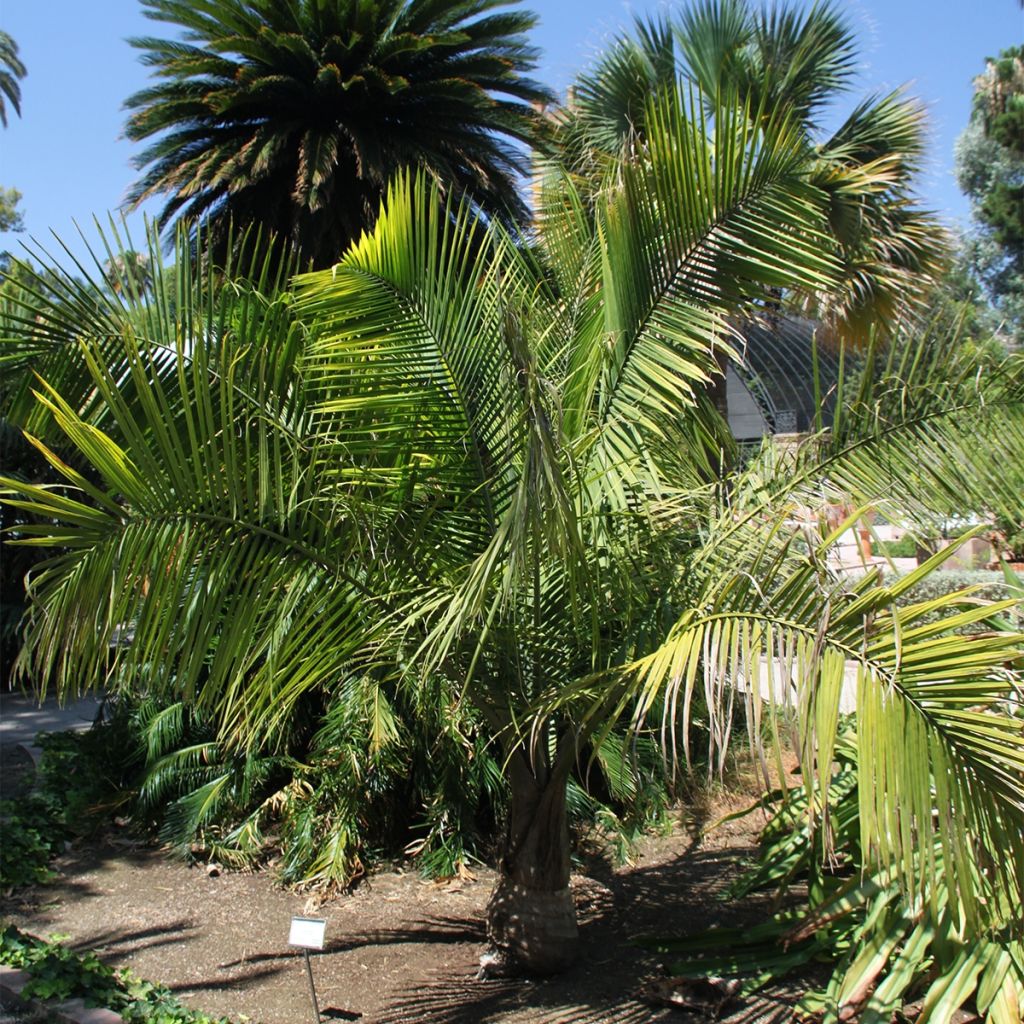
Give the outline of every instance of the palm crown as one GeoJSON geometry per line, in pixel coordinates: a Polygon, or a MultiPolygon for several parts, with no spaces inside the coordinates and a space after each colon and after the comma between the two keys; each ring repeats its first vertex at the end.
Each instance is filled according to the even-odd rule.
{"type": "Polygon", "coordinates": [[[550,100],[548,91],[527,77],[536,55],[524,38],[535,18],[510,7],[512,0],[302,0],[292,3],[256,0],[145,0],[148,17],[183,28],[184,40],[133,39],[160,82],[129,97],[128,138],[149,143],[136,162],[146,172],[129,194],[131,203],[166,194],[161,226],[178,216],[205,221],[218,238],[225,238],[229,217],[241,224],[258,223],[292,244],[303,262],[327,265],[375,214],[387,181],[401,166],[421,166],[447,189],[470,193],[482,209],[510,224],[526,216],[515,182],[524,169],[524,154],[515,144],[534,141],[537,117],[532,106],[550,100]]]}
{"type": "Polygon", "coordinates": [[[916,203],[911,184],[924,148],[924,119],[921,107],[898,92],[859,101],[837,130],[823,131],[824,115],[853,84],[858,50],[848,23],[832,3],[818,4],[803,12],[788,8],[757,8],[747,0],[704,0],[676,16],[637,21],[633,35],[620,38],[575,85],[567,109],[559,113],[561,139],[577,171],[590,178],[601,176],[612,153],[643,143],[648,94],[677,87],[680,80],[710,98],[732,90],[744,99],[753,117],[775,116],[785,110],[803,130],[815,184],[827,197],[828,228],[837,244],[843,272],[828,293],[803,294],[804,306],[837,336],[862,345],[873,329],[891,333],[902,318],[919,310],[923,292],[941,267],[946,241],[935,219],[916,203]]]}
{"type": "Polygon", "coordinates": [[[0,31],[0,125],[7,126],[7,102],[20,117],[21,92],[18,80],[26,76],[26,69],[18,55],[18,46],[8,33],[0,31]]]}

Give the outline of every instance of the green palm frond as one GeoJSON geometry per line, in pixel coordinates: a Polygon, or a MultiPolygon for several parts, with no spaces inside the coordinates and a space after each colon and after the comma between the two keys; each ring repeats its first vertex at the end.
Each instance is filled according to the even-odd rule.
{"type": "Polygon", "coordinates": [[[80,415],[94,425],[104,423],[107,409],[91,378],[90,359],[105,367],[126,404],[137,405],[150,380],[133,371],[126,351],[133,345],[146,347],[149,373],[171,392],[178,369],[176,349],[183,335],[213,339],[238,331],[253,343],[248,358],[266,360],[266,372],[288,372],[288,346],[294,347],[281,294],[294,268],[288,261],[274,256],[257,231],[239,233],[227,263],[217,266],[210,258],[192,268],[193,243],[184,231],[177,232],[172,262],[164,258],[155,228],[148,224],[145,249],[140,254],[146,265],[148,284],[129,274],[121,287],[111,288],[109,269],[136,252],[124,227],[112,220],[106,230],[100,230],[100,244],[83,260],[74,260],[74,273],[63,271],[55,257],[43,250],[33,251],[37,264],[16,261],[10,276],[15,287],[5,288],[0,303],[0,362],[4,375],[4,414],[9,420],[43,439],[53,440],[52,417],[32,395],[43,379],[80,415]]]}
{"type": "Polygon", "coordinates": [[[856,47],[850,26],[835,4],[817,4],[805,10],[782,6],[756,8],[742,0],[696,4],[681,15],[675,28],[684,66],[705,95],[713,96],[730,87],[738,87],[756,106],[769,111],[785,107],[810,124],[822,108],[848,87],[856,65],[856,47]]]}
{"type": "Polygon", "coordinates": [[[922,107],[897,93],[860,101],[831,138],[821,136],[824,109],[850,86],[858,54],[848,21],[834,4],[817,4],[803,11],[786,5],[757,7],[746,0],[694,4],[670,22],[637,22],[633,33],[617,41],[597,65],[578,80],[565,111],[556,116],[556,131],[568,166],[581,178],[581,191],[589,197],[606,189],[616,160],[625,152],[643,152],[651,129],[648,96],[694,88],[711,108],[734,96],[750,118],[771,122],[786,120],[806,143],[809,181],[827,196],[827,220],[821,229],[830,236],[840,259],[828,289],[801,289],[792,283],[776,296],[822,318],[835,338],[866,345],[871,329],[893,334],[907,317],[920,312],[927,287],[943,270],[948,241],[933,215],[918,205],[911,186],[924,149],[925,127],[922,107]]]}
{"type": "Polygon", "coordinates": [[[239,734],[261,731],[308,688],[336,678],[349,658],[349,641],[377,616],[362,599],[370,587],[349,564],[344,494],[323,488],[318,472],[320,444],[310,437],[296,355],[303,341],[284,303],[269,301],[249,285],[199,292],[189,288],[190,264],[176,266],[178,304],[165,323],[160,303],[121,325],[115,344],[103,330],[85,330],[76,340],[92,392],[103,410],[102,430],[43,382],[36,397],[69,447],[99,475],[89,480],[40,441],[37,445],[66,483],[59,489],[6,480],[20,495],[14,505],[48,522],[19,526],[18,543],[53,548],[30,586],[35,600],[48,605],[51,614],[31,618],[24,669],[65,689],[144,672],[151,685],[219,710],[224,727],[239,734]],[[262,707],[249,688],[261,676],[269,686],[262,707]],[[321,655],[310,660],[302,649],[315,634],[321,655]]]}
{"type": "Polygon", "coordinates": [[[623,163],[621,185],[599,210],[598,222],[603,242],[604,336],[584,335],[591,344],[605,344],[609,354],[601,364],[590,358],[586,365],[601,376],[578,385],[597,396],[593,411],[601,450],[596,462],[625,485],[636,453],[643,449],[634,434],[646,439],[661,436],[682,407],[693,406],[709,380],[720,372],[720,361],[731,355],[732,321],[738,311],[763,294],[766,287],[827,287],[833,270],[816,190],[804,180],[800,134],[786,120],[761,127],[749,111],[728,100],[711,110],[695,99],[687,106],[678,89],[651,102],[647,118],[649,138],[644,159],[623,163]],[[706,126],[715,123],[713,138],[706,126]]]}
{"type": "Polygon", "coordinates": [[[19,80],[26,76],[26,68],[18,56],[19,50],[17,44],[8,33],[0,31],[0,124],[7,128],[7,102],[17,115],[21,115],[21,93],[19,80]]]}
{"type": "Polygon", "coordinates": [[[894,601],[941,562],[941,556],[886,588],[872,575],[823,590],[819,575],[827,554],[827,543],[808,560],[772,550],[766,541],[730,572],[717,565],[694,604],[679,618],[663,645],[628,668],[620,686],[604,694],[590,712],[604,725],[629,708],[638,727],[658,712],[666,721],[687,724],[695,696],[703,691],[708,709],[712,742],[719,754],[729,746],[733,706],[743,705],[752,738],[765,728],[779,740],[779,703],[795,713],[806,785],[828,786],[844,695],[856,696],[862,772],[885,783],[861,790],[861,841],[866,862],[892,872],[905,888],[923,898],[933,885],[938,867],[933,859],[918,860],[921,836],[936,835],[956,882],[949,882],[951,911],[961,923],[983,921],[993,894],[1021,899],[1020,881],[1024,876],[1024,849],[1019,842],[1024,816],[1024,737],[1020,729],[1020,684],[1005,666],[1021,656],[1022,638],[1018,633],[980,633],[966,637],[949,632],[1015,605],[1013,597],[997,605],[971,601],[969,591],[898,609],[894,601]],[[988,870],[978,878],[969,868],[983,862],[988,870]],[[940,621],[919,624],[940,610],[940,621]]]}
{"type": "MultiPolygon", "coordinates": [[[[915,999],[927,1021],[946,1024],[970,1006],[990,1024],[1017,1021],[1024,1006],[1024,952],[1014,903],[1005,901],[991,908],[989,929],[965,934],[958,925],[950,894],[950,868],[941,844],[924,843],[915,858],[934,857],[939,865],[934,889],[926,900],[911,898],[886,870],[866,870],[862,854],[858,789],[877,784],[859,771],[858,738],[853,728],[844,728],[836,748],[838,768],[825,795],[834,827],[824,864],[821,835],[806,828],[810,804],[823,800],[821,790],[777,792],[761,804],[775,810],[761,837],[762,848],[757,864],[730,889],[733,897],[771,886],[783,894],[793,884],[807,883],[808,907],[785,912],[747,930],[713,929],[680,939],[652,939],[644,943],[679,957],[672,969],[682,975],[707,972],[741,976],[747,992],[825,959],[832,967],[827,985],[807,992],[799,1004],[799,1013],[832,1022],[855,1015],[861,1020],[883,1024],[915,999]]],[[[979,885],[983,864],[965,865],[979,885]]]]}

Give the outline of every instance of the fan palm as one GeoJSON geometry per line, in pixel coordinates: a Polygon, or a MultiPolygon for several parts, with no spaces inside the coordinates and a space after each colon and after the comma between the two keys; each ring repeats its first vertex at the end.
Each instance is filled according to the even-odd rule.
{"type": "MultiPolygon", "coordinates": [[[[1020,649],[1019,636],[1003,634],[956,647],[890,611],[896,593],[832,578],[817,549],[801,557],[778,516],[835,479],[874,499],[884,466],[912,466],[910,441],[931,442],[935,469],[921,471],[920,503],[941,496],[943,454],[928,424],[971,411],[956,450],[974,443],[974,459],[956,481],[962,502],[983,501],[993,460],[985,431],[996,415],[1017,431],[1024,416],[1018,378],[1007,372],[1000,391],[961,392],[924,412],[894,400],[864,401],[865,443],[838,430],[834,447],[784,472],[766,463],[722,487],[715,430],[702,397],[735,314],[770,289],[828,287],[835,279],[823,194],[809,180],[801,126],[758,116],[724,96],[687,105],[676,90],[648,100],[644,150],[621,159],[605,188],[585,200],[567,175],[551,179],[541,198],[536,247],[525,250],[462,202],[436,217],[437,188],[403,176],[393,186],[377,223],[331,270],[298,279],[296,296],[211,276],[196,300],[175,308],[122,295],[100,305],[85,299],[19,319],[33,346],[74,337],[93,387],[70,401],[43,383],[38,402],[100,482],[88,479],[39,443],[74,493],[7,480],[11,503],[40,517],[21,537],[56,550],[34,579],[25,666],[66,688],[119,674],[195,702],[216,717],[224,744],[272,746],[293,727],[302,697],[380,672],[413,689],[442,675],[473,703],[501,741],[511,800],[499,882],[489,907],[490,967],[554,971],[571,959],[576,937],[565,808],[568,773],[625,711],[645,729],[663,693],[666,742],[690,713],[695,685],[705,684],[717,751],[728,742],[731,703],[745,699],[758,723],[756,666],[794,665],[808,778],[828,772],[845,661],[856,661],[871,765],[885,765],[891,782],[865,812],[880,857],[899,862],[904,838],[930,825],[935,795],[922,789],[920,758],[951,782],[941,836],[966,857],[968,840],[1006,857],[990,884],[1006,888],[1011,860],[1021,861],[1021,735],[1000,708],[1014,685],[1002,667],[1020,649]],[[108,646],[131,623],[132,643],[108,646]]],[[[965,884],[954,895],[972,909],[980,902],[965,884]]]]}
{"type": "Polygon", "coordinates": [[[387,181],[400,166],[422,166],[449,191],[471,193],[481,209],[511,224],[527,213],[515,185],[525,168],[525,155],[515,144],[533,142],[538,120],[532,105],[548,102],[550,93],[528,77],[536,58],[524,35],[535,24],[532,14],[510,9],[513,0],[303,0],[286,4],[265,0],[144,0],[147,16],[183,31],[184,39],[133,39],[159,81],[128,98],[127,137],[149,143],[136,162],[145,173],[128,195],[132,204],[159,195],[167,197],[159,222],[166,227],[178,217],[204,222],[222,244],[230,218],[239,224],[259,224],[293,246],[303,264],[328,265],[375,215],[387,181]]]}
{"type": "Polygon", "coordinates": [[[803,127],[816,184],[828,197],[828,222],[843,269],[833,289],[802,296],[804,304],[836,337],[864,345],[871,330],[892,331],[906,315],[919,309],[930,278],[941,271],[945,240],[936,220],[913,201],[912,180],[925,146],[923,110],[898,91],[859,102],[838,129],[826,135],[821,123],[834,101],[852,86],[858,53],[849,24],[832,3],[817,4],[801,11],[787,6],[755,7],[750,0],[707,0],[686,9],[679,17],[638,20],[634,35],[620,38],[574,86],[568,107],[557,115],[561,142],[578,174],[599,179],[611,156],[626,147],[644,144],[646,97],[653,92],[677,87],[677,79],[711,97],[733,89],[758,113],[786,111],[803,127]]]}

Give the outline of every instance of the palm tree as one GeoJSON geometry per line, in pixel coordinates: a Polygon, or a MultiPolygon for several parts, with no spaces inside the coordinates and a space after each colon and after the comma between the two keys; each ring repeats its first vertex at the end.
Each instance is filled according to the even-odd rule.
{"type": "Polygon", "coordinates": [[[134,250],[128,250],[109,258],[104,267],[104,273],[109,285],[114,292],[118,293],[134,289],[144,293],[152,284],[148,255],[134,250]]]}
{"type": "Polygon", "coordinates": [[[292,3],[257,0],[144,0],[147,16],[183,30],[184,39],[139,38],[132,41],[159,81],[128,98],[127,137],[149,143],[136,162],[145,172],[128,196],[133,205],[158,195],[167,197],[159,222],[165,228],[177,218],[203,223],[222,246],[229,223],[259,224],[293,246],[303,265],[328,266],[375,216],[387,181],[401,166],[420,166],[452,194],[469,193],[482,211],[512,225],[527,216],[516,185],[527,164],[518,144],[534,143],[538,118],[533,107],[550,101],[550,93],[527,76],[537,59],[525,36],[536,20],[530,13],[509,9],[514,0],[298,0],[292,3]]]}
{"type": "MultiPolygon", "coordinates": [[[[140,307],[137,295],[87,297],[38,318],[25,315],[26,357],[71,343],[84,357],[91,386],[68,401],[52,390],[43,403],[87,462],[103,462],[103,490],[74,477],[92,498],[84,545],[50,563],[33,585],[37,605],[66,612],[34,620],[25,658],[40,679],[105,678],[110,661],[216,710],[225,737],[248,743],[279,735],[302,693],[368,670],[375,657],[406,665],[411,679],[448,672],[472,697],[494,732],[505,735],[513,802],[504,883],[493,912],[495,943],[537,970],[565,962],[575,924],[569,892],[565,784],[584,737],[567,721],[520,740],[508,729],[555,680],[570,681],[611,657],[631,602],[612,607],[603,591],[646,597],[650,584],[610,555],[642,525],[633,497],[656,463],[643,439],[656,421],[687,440],[674,472],[690,482],[710,478],[715,457],[692,443],[703,431],[680,411],[712,369],[728,315],[768,283],[810,286],[828,279],[814,194],[804,186],[802,153],[786,123],[756,128],[726,104],[716,111],[717,137],[706,137],[703,108],[689,114],[676,94],[656,112],[660,143],[645,161],[624,164],[621,188],[609,194],[598,225],[576,216],[577,197],[569,184],[544,222],[544,266],[462,202],[438,218],[439,188],[399,183],[372,233],[351,248],[341,264],[304,284],[298,324],[291,304],[244,287],[244,314],[232,313],[234,288],[211,281],[200,311],[140,307]],[[533,906],[531,933],[514,942],[507,909],[533,906]],[[705,182],[694,202],[665,216],[680,181],[705,182]],[[86,578],[118,581],[108,604],[76,588],[86,578]],[[132,622],[135,640],[128,648],[108,649],[112,630],[132,622]],[[71,631],[59,641],[49,628],[60,618],[71,631]]],[[[44,494],[14,483],[39,508],[44,494]]]]}
{"type": "Polygon", "coordinates": [[[821,321],[831,337],[864,346],[871,331],[894,332],[905,317],[921,311],[931,281],[942,271],[946,239],[936,220],[916,203],[911,185],[925,146],[923,109],[898,91],[859,102],[837,130],[825,134],[822,117],[853,83],[858,54],[852,29],[833,3],[823,3],[801,10],[785,6],[757,7],[749,0],[703,0],[676,17],[637,22],[634,36],[621,37],[575,85],[567,108],[557,114],[563,151],[568,151],[576,172],[593,179],[621,148],[644,144],[646,95],[675,86],[679,77],[708,97],[735,89],[755,117],[776,116],[785,109],[803,129],[815,185],[828,196],[828,223],[842,262],[842,277],[830,291],[789,297],[821,321]]]}
{"type": "Polygon", "coordinates": [[[648,100],[645,146],[621,158],[603,190],[583,196],[568,174],[551,178],[541,196],[536,245],[527,249],[461,201],[437,217],[438,185],[399,177],[374,227],[330,270],[300,278],[292,295],[178,261],[176,275],[209,274],[188,304],[177,308],[104,292],[19,318],[28,351],[68,344],[83,355],[91,386],[70,400],[43,384],[39,400],[78,457],[100,474],[96,483],[41,447],[78,495],[6,480],[17,504],[40,516],[25,538],[57,549],[34,579],[24,666],[67,690],[87,681],[146,678],[148,688],[188,699],[214,716],[226,746],[275,748],[304,697],[380,672],[416,689],[441,675],[475,705],[501,743],[511,799],[499,882],[489,908],[490,968],[556,971],[576,947],[564,795],[570,769],[624,713],[641,728],[663,719],[670,745],[699,685],[706,691],[718,751],[728,742],[731,701],[746,700],[758,725],[757,665],[792,664],[798,684],[802,755],[808,778],[828,772],[844,663],[856,660],[872,766],[883,764],[893,781],[862,815],[877,831],[877,854],[899,866],[902,839],[930,826],[936,799],[950,802],[940,830],[952,849],[1000,850],[1007,866],[989,881],[1011,891],[1022,850],[1019,774],[1024,755],[1007,672],[1021,637],[1002,633],[952,647],[918,609],[897,622],[888,592],[870,578],[850,590],[830,574],[815,544],[801,556],[779,517],[834,484],[866,501],[898,482],[918,504],[984,505],[997,455],[985,440],[995,423],[1018,438],[1024,416],[1019,372],[989,382],[969,377],[924,410],[888,394],[864,399],[861,438],[836,426],[834,448],[805,453],[796,468],[763,463],[722,486],[716,436],[700,399],[736,313],[773,288],[826,289],[836,278],[823,195],[810,181],[800,125],[750,116],[726,95],[690,106],[677,90],[648,100]],[[956,724],[966,700],[986,726],[974,739],[956,724]],[[938,797],[920,781],[936,765],[954,788],[938,797]],[[130,622],[134,642],[111,648],[110,639],[130,622]],[[961,431],[949,446],[935,424],[961,431]],[[916,464],[915,445],[934,461],[916,464]]]}
{"type": "Polygon", "coordinates": [[[18,55],[18,45],[8,33],[0,31],[0,123],[6,128],[8,123],[6,103],[10,103],[16,114],[20,115],[21,90],[18,80],[26,76],[26,69],[18,55]]]}

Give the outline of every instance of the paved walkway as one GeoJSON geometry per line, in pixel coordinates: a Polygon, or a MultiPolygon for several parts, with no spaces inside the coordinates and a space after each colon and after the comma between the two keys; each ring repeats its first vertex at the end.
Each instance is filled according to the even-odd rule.
{"type": "Polygon", "coordinates": [[[41,704],[35,698],[18,693],[0,693],[0,744],[20,744],[31,748],[37,733],[72,730],[81,731],[90,727],[96,717],[101,701],[98,696],[88,696],[61,706],[53,696],[49,697],[41,704]]]}

